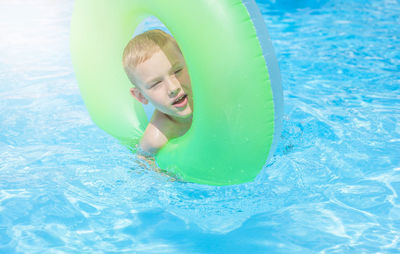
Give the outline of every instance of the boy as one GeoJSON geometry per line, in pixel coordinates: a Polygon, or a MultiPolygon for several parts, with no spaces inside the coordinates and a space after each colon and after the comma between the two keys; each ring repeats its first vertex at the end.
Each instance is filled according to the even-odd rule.
{"type": "Polygon", "coordinates": [[[185,61],[177,43],[172,36],[160,30],[156,29],[147,31],[137,36],[130,41],[125,48],[123,54],[123,65],[128,77],[134,86],[130,90],[132,96],[143,104],[152,103],[156,109],[139,143],[140,148],[144,151],[153,155],[155,154],[171,139],[181,136],[187,132],[191,125],[192,120],[193,106],[191,84],[190,79],[185,61]]]}

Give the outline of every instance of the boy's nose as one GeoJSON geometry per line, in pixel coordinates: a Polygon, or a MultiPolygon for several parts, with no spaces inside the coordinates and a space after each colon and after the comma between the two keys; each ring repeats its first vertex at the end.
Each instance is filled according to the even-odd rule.
{"type": "Polygon", "coordinates": [[[180,90],[179,86],[178,88],[177,86],[176,88],[171,90],[171,89],[168,91],[169,97],[173,98],[174,97],[175,97],[179,94],[180,90]]]}
{"type": "Polygon", "coordinates": [[[168,95],[171,97],[175,97],[180,91],[180,85],[178,80],[171,78],[167,80],[168,91],[168,95]]]}

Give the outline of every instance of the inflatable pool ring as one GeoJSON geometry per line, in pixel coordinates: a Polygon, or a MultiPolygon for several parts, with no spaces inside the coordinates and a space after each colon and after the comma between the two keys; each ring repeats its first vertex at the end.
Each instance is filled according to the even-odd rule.
{"type": "Polygon", "coordinates": [[[283,100],[279,69],[263,18],[253,0],[119,0],[115,1],[103,0],[75,0],[71,31],[71,46],[73,63],[83,99],[94,122],[100,127],[126,145],[132,147],[138,142],[148,122],[143,107],[132,98],[129,92],[131,85],[122,67],[122,52],[127,43],[131,39],[136,27],[148,16],[155,16],[165,25],[177,41],[182,51],[187,64],[193,91],[194,110],[192,126],[184,136],[172,140],[159,151],[155,158],[159,167],[177,175],[185,181],[214,185],[240,184],[254,179],[273,152],[280,134],[283,105],[283,100]]]}

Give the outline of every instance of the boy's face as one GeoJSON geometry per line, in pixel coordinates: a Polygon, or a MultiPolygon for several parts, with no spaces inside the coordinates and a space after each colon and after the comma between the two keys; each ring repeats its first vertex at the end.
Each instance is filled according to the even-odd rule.
{"type": "Polygon", "coordinates": [[[137,99],[144,104],[151,102],[156,109],[178,120],[192,117],[193,107],[192,92],[190,79],[184,58],[177,48],[172,43],[168,43],[164,47],[152,55],[149,59],[142,63],[138,64],[133,72],[136,83],[134,88],[131,88],[131,94],[137,99]]]}

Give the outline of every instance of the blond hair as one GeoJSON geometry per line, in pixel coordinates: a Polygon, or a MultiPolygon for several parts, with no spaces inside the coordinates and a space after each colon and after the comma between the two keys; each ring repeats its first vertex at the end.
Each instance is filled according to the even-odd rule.
{"type": "Polygon", "coordinates": [[[159,29],[153,29],[142,33],[136,36],[128,42],[123,52],[123,56],[122,60],[124,69],[130,79],[132,83],[135,83],[133,75],[133,71],[135,67],[139,64],[144,62],[149,59],[152,55],[165,46],[170,42],[177,47],[178,50],[180,51],[179,47],[176,41],[172,36],[165,32],[159,29]]]}

